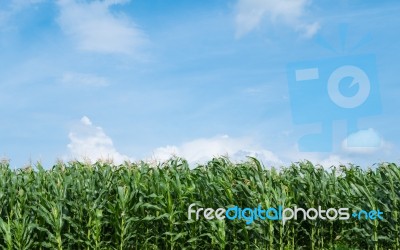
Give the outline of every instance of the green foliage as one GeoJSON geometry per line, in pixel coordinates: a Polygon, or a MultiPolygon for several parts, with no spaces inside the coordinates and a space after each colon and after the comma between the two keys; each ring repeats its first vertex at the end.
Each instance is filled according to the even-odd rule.
{"type": "Polygon", "coordinates": [[[380,164],[373,170],[364,170],[356,166],[342,166],[326,170],[309,162],[301,162],[279,170],[264,168],[256,159],[250,158],[249,162],[235,164],[224,158],[218,158],[191,170],[186,161],[181,159],[173,159],[158,166],[153,166],[147,163],[127,164],[116,166],[102,162],[87,164],[79,162],[59,163],[50,170],[46,170],[41,167],[14,170],[5,162],[0,163],[0,247],[6,249],[203,249],[400,249],[400,168],[394,164],[380,164]],[[384,212],[384,220],[348,220],[344,221],[308,220],[289,220],[284,225],[279,221],[256,221],[249,225],[240,220],[188,220],[187,210],[191,202],[203,207],[217,208],[237,205],[241,207],[256,207],[260,204],[264,208],[282,205],[286,207],[346,207],[356,210],[379,209],[384,212]]]}

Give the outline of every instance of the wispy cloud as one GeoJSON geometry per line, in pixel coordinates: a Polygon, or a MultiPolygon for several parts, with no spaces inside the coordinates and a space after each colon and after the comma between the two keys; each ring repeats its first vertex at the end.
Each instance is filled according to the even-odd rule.
{"type": "Polygon", "coordinates": [[[265,164],[279,165],[283,163],[278,157],[271,152],[257,145],[249,138],[232,138],[226,135],[221,136],[217,136],[209,138],[204,138],[196,139],[192,141],[186,142],[179,146],[168,146],[157,148],[154,152],[153,157],[157,160],[165,160],[173,156],[177,156],[182,157],[192,163],[204,163],[210,160],[214,157],[227,156],[232,160],[245,160],[247,155],[256,157],[265,164]]]}
{"type": "Polygon", "coordinates": [[[118,0],[98,1],[100,0],[90,1],[59,0],[58,4],[60,8],[60,14],[58,21],[63,31],[75,41],[79,49],[86,51],[104,53],[114,53],[133,54],[146,40],[143,32],[132,20],[120,13],[116,14],[110,11],[110,7],[128,2],[129,1],[118,0]]]}
{"type": "Polygon", "coordinates": [[[64,73],[61,79],[61,83],[62,83],[69,86],[78,86],[97,87],[104,87],[109,85],[109,83],[107,79],[106,78],[90,74],[77,73],[71,72],[68,72],[64,73]]]}
{"type": "Polygon", "coordinates": [[[25,8],[34,4],[38,4],[43,2],[47,0],[10,0],[6,2],[8,3],[1,3],[0,16],[0,27],[6,23],[11,18],[17,13],[24,8],[25,8]]]}
{"type": "Polygon", "coordinates": [[[44,2],[45,1],[47,0],[11,0],[10,2],[13,7],[15,8],[19,8],[27,6],[31,4],[35,4],[44,2]]]}
{"type": "Polygon", "coordinates": [[[81,160],[88,160],[92,162],[99,160],[111,160],[117,164],[123,163],[125,161],[132,161],[131,158],[118,152],[114,146],[112,140],[104,131],[101,127],[94,126],[88,117],[84,116],[79,123],[75,125],[69,134],[70,143],[67,146],[69,150],[69,158],[81,160]]]}
{"type": "Polygon", "coordinates": [[[241,37],[255,29],[265,18],[271,23],[281,23],[290,27],[308,37],[313,36],[318,30],[320,26],[318,22],[308,22],[304,20],[307,13],[307,7],[311,4],[311,0],[239,0],[237,4],[236,25],[236,33],[237,37],[241,37]]]}

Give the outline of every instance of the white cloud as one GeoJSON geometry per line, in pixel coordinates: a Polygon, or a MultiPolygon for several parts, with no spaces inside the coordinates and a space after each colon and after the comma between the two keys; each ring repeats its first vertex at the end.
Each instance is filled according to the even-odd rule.
{"type": "Polygon", "coordinates": [[[360,130],[348,136],[342,143],[342,149],[347,152],[351,153],[362,154],[368,154],[373,153],[387,146],[387,145],[380,136],[374,129],[370,128],[365,130],[360,130]]]}
{"type": "Polygon", "coordinates": [[[129,1],[118,0],[98,1],[100,0],[91,1],[59,0],[58,4],[60,8],[60,15],[58,20],[61,27],[64,32],[75,40],[79,49],[86,51],[105,53],[117,53],[132,54],[145,40],[143,32],[137,26],[134,22],[125,16],[113,14],[110,10],[111,6],[125,3],[129,1]]]}
{"type": "Polygon", "coordinates": [[[254,157],[268,166],[276,167],[280,167],[284,164],[283,161],[281,161],[279,157],[272,152],[268,150],[259,148],[259,147],[251,149],[253,147],[251,147],[248,149],[241,150],[235,153],[232,158],[234,160],[244,160],[248,156],[254,157]]]}
{"type": "Polygon", "coordinates": [[[236,34],[238,38],[250,32],[260,25],[264,18],[268,18],[271,23],[275,23],[279,22],[289,26],[307,37],[312,37],[318,30],[320,26],[318,22],[307,22],[303,20],[306,14],[306,8],[311,4],[311,0],[239,0],[237,5],[236,24],[236,34]]]}
{"type": "Polygon", "coordinates": [[[344,158],[338,155],[331,155],[326,158],[319,159],[315,160],[314,164],[317,164],[322,166],[325,168],[329,168],[333,166],[337,167],[341,165],[347,165],[352,162],[350,159],[344,158]]]}
{"type": "Polygon", "coordinates": [[[85,116],[81,118],[79,123],[75,125],[69,134],[70,143],[67,146],[69,150],[69,158],[81,160],[88,160],[92,162],[99,160],[112,160],[114,163],[119,164],[123,163],[125,161],[132,161],[132,159],[127,156],[120,153],[116,150],[110,137],[106,135],[102,128],[94,126],[88,117],[85,116]]]}
{"type": "Polygon", "coordinates": [[[228,156],[231,161],[245,161],[247,156],[251,156],[261,161],[266,167],[275,167],[278,169],[283,166],[288,166],[292,163],[307,160],[311,162],[315,165],[319,165],[327,169],[328,169],[332,166],[346,165],[353,162],[351,159],[340,154],[313,152],[299,152],[296,146],[287,150],[278,153],[267,150],[254,143],[254,141],[249,138],[232,138],[227,135],[198,139],[184,143],[179,146],[168,146],[157,148],[154,152],[153,159],[160,161],[166,160],[173,156],[183,157],[191,164],[205,163],[214,157],[223,156],[228,156]]]}
{"type": "Polygon", "coordinates": [[[94,75],[89,74],[75,73],[71,72],[67,72],[62,76],[61,81],[64,84],[74,86],[80,86],[97,87],[101,87],[108,86],[109,84],[106,78],[94,75]]]}
{"type": "MultiPolygon", "coordinates": [[[[182,157],[187,160],[193,167],[197,164],[203,164],[215,157],[227,156],[231,161],[240,161],[247,160],[246,156],[252,156],[258,159],[267,167],[273,166],[279,169],[282,166],[289,166],[291,162],[297,162],[305,160],[309,160],[316,165],[320,165],[327,169],[333,166],[346,165],[350,163],[357,164],[354,157],[339,152],[333,153],[311,152],[299,152],[297,146],[291,147],[284,151],[278,153],[267,150],[259,145],[252,139],[248,137],[234,138],[225,135],[208,138],[201,138],[182,143],[181,145],[172,145],[156,148],[153,152],[153,156],[146,161],[153,162],[165,161],[174,156],[182,157]]],[[[99,159],[106,160],[112,159],[117,164],[123,163],[126,160],[133,161],[133,159],[118,152],[114,146],[111,138],[106,134],[102,128],[94,125],[88,117],[84,116],[73,128],[69,134],[70,143],[68,145],[70,159],[87,160],[93,162],[99,159]]],[[[359,143],[376,143],[380,138],[372,128],[367,130],[362,130],[354,134],[349,136],[349,140],[354,140],[359,143]]],[[[347,152],[363,154],[373,152],[376,150],[384,148],[387,143],[382,143],[378,149],[374,149],[361,147],[344,147],[347,143],[342,145],[347,152]]]]}
{"type": "Polygon", "coordinates": [[[282,164],[279,158],[271,152],[260,147],[254,144],[252,140],[248,138],[232,138],[226,135],[223,136],[218,136],[210,138],[206,138],[198,139],[184,143],[179,146],[169,146],[157,148],[154,152],[153,157],[157,160],[163,161],[168,159],[172,156],[176,156],[183,157],[191,163],[204,163],[210,160],[214,157],[223,156],[227,156],[232,160],[245,160],[247,155],[256,157],[265,164],[276,166],[282,164]]]}
{"type": "Polygon", "coordinates": [[[285,156],[284,161],[288,167],[290,161],[292,163],[303,161],[309,161],[315,165],[319,165],[325,168],[325,169],[329,169],[330,167],[335,166],[346,165],[355,162],[340,154],[335,153],[313,152],[300,152],[297,144],[293,146],[295,147],[289,148],[287,151],[280,153],[285,156]]]}

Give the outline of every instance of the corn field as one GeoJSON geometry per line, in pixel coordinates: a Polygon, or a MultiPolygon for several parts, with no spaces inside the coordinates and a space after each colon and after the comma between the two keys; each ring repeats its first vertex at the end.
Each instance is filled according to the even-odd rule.
{"type": "Polygon", "coordinates": [[[102,162],[88,164],[80,162],[58,163],[48,171],[38,164],[33,168],[12,169],[7,161],[0,164],[0,245],[4,249],[193,249],[400,249],[400,168],[394,164],[384,163],[366,170],[356,166],[340,166],[330,169],[324,169],[309,162],[301,162],[279,169],[263,167],[256,159],[250,158],[248,162],[234,163],[224,158],[216,158],[191,170],[185,160],[176,158],[155,166],[148,163],[128,163],[118,166],[102,162]],[[188,207],[192,202],[202,207],[218,208],[235,205],[243,207],[275,207],[281,205],[288,207],[346,207],[353,209],[379,209],[384,212],[384,220],[289,220],[283,225],[280,221],[260,220],[248,225],[242,220],[188,220],[188,207]]]}

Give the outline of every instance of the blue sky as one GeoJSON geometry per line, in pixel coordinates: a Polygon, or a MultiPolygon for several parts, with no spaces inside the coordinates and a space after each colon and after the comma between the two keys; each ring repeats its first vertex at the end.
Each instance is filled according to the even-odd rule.
{"type": "MultiPolygon", "coordinates": [[[[398,83],[399,34],[400,4],[396,1],[234,0],[230,1],[214,0],[195,1],[127,0],[81,1],[73,0],[0,0],[0,156],[9,159],[14,167],[20,167],[32,162],[40,161],[48,167],[58,160],[112,158],[116,161],[150,159],[165,159],[173,154],[184,157],[196,164],[217,155],[227,155],[238,161],[248,155],[258,156],[267,165],[280,165],[305,159],[326,165],[352,162],[364,166],[383,161],[399,161],[400,131],[396,125],[400,120],[398,113],[400,87],[398,83]],[[379,92],[370,91],[380,99],[371,101],[369,107],[381,107],[378,113],[356,117],[357,129],[348,132],[346,119],[334,120],[323,106],[321,99],[325,94],[311,87],[304,93],[300,91],[300,102],[295,103],[290,91],[288,64],[310,62],[322,69],[336,58],[344,58],[340,63],[349,64],[349,56],[355,57],[355,63],[363,63],[361,55],[372,54],[376,59],[373,70],[376,75],[379,92]],[[325,139],[309,142],[316,152],[305,152],[299,144],[302,136],[318,132],[323,123],[299,124],[293,118],[294,106],[303,107],[311,98],[317,108],[297,115],[322,114],[332,128],[325,139]],[[327,152],[321,152],[325,143],[332,146],[327,152]],[[357,146],[349,146],[348,141],[357,141],[357,146]],[[365,43],[355,46],[365,38],[365,43]]],[[[361,87],[348,88],[350,98],[361,87]]],[[[370,109],[363,109],[368,114],[370,109]]]]}

